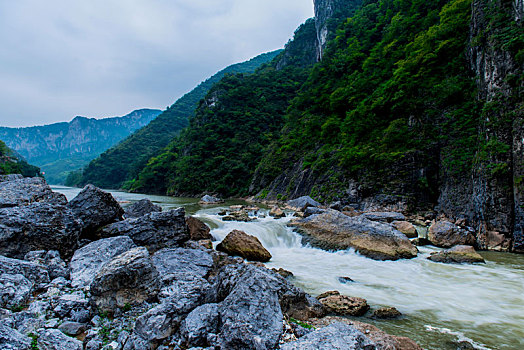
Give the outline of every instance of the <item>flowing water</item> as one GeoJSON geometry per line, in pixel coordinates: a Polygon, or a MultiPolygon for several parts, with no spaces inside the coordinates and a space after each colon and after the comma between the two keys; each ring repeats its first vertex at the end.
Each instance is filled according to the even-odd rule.
{"type": "MultiPolygon", "coordinates": [[[[294,273],[291,281],[314,296],[329,290],[339,290],[342,294],[366,298],[372,309],[381,306],[394,306],[405,315],[399,320],[380,321],[364,317],[357,319],[363,322],[371,323],[392,334],[411,337],[426,349],[457,349],[457,341],[469,341],[476,349],[524,349],[524,255],[489,252],[481,252],[487,263],[479,265],[458,265],[435,263],[426,259],[432,251],[439,250],[433,247],[419,247],[419,255],[416,259],[393,261],[377,261],[366,258],[352,251],[328,252],[302,245],[300,236],[287,226],[292,214],[284,218],[276,220],[268,216],[249,223],[235,222],[223,222],[217,214],[221,209],[240,202],[228,202],[220,206],[200,207],[196,199],[143,195],[112,191],[114,197],[124,205],[146,197],[165,208],[184,206],[189,214],[198,217],[209,225],[215,238],[221,241],[232,229],[239,229],[257,237],[273,256],[267,267],[281,267],[294,273]],[[349,277],[355,282],[341,283],[338,277],[349,277]]],[[[64,193],[70,200],[80,190],[64,187],[53,187],[56,191],[64,193]]]]}

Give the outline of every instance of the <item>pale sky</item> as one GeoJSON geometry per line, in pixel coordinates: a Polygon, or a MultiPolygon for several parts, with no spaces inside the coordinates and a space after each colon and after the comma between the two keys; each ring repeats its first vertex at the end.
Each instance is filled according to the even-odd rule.
{"type": "Polygon", "coordinates": [[[69,121],[78,115],[89,117],[121,116],[139,108],[153,108],[164,109],[203,80],[229,65],[246,60],[259,54],[283,47],[298,26],[313,15],[313,0],[27,0],[0,0],[0,126],[23,126],[47,124],[60,121],[69,121]]]}

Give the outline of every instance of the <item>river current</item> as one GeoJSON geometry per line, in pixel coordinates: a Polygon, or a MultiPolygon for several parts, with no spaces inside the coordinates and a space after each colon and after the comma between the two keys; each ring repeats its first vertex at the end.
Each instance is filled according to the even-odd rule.
{"type": "MultiPolygon", "coordinates": [[[[384,321],[361,317],[356,320],[373,324],[391,334],[410,337],[426,349],[457,349],[457,342],[467,341],[478,349],[524,349],[524,255],[490,252],[480,252],[487,264],[473,265],[460,265],[436,263],[426,259],[431,253],[440,249],[433,247],[419,247],[418,257],[409,260],[389,261],[377,261],[361,256],[352,250],[335,252],[328,252],[304,245],[300,236],[286,225],[292,218],[291,211],[286,218],[277,219],[267,216],[248,223],[222,221],[217,212],[234,204],[245,204],[239,201],[232,201],[216,206],[201,207],[195,199],[136,194],[117,191],[109,191],[124,206],[146,197],[166,209],[184,206],[187,213],[200,218],[212,228],[211,234],[219,241],[235,228],[257,237],[274,257],[265,266],[287,269],[293,273],[292,282],[314,296],[329,290],[337,290],[346,295],[366,298],[372,309],[382,306],[394,306],[404,315],[401,319],[384,321]],[[350,277],[354,282],[342,283],[339,277],[350,277]]],[[[71,200],[81,189],[58,186],[52,186],[55,191],[63,193],[71,200]]]]}

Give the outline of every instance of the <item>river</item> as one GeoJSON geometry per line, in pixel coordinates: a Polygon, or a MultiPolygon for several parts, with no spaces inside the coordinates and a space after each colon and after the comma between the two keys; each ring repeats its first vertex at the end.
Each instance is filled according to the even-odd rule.
{"type": "MultiPolygon", "coordinates": [[[[416,259],[393,261],[377,261],[366,258],[352,251],[328,252],[302,245],[301,237],[286,225],[292,218],[291,213],[285,218],[276,220],[268,216],[249,223],[235,222],[223,222],[218,214],[220,210],[233,204],[243,204],[238,201],[231,201],[219,206],[200,207],[195,199],[135,194],[117,191],[109,191],[124,206],[146,197],[166,209],[184,206],[188,214],[198,217],[212,228],[211,234],[219,241],[234,229],[239,229],[257,237],[273,256],[267,267],[285,268],[294,274],[291,281],[314,296],[329,290],[339,290],[342,294],[366,298],[372,309],[381,306],[394,306],[405,316],[397,320],[382,321],[361,317],[359,321],[371,323],[391,334],[410,337],[426,349],[457,349],[457,341],[469,341],[476,349],[524,349],[524,255],[490,252],[480,252],[487,264],[475,265],[456,265],[431,262],[426,259],[430,253],[439,249],[432,247],[419,247],[419,255],[416,259]],[[339,277],[350,277],[354,282],[344,284],[339,281],[339,277]]],[[[58,186],[52,186],[55,191],[63,193],[71,200],[80,189],[58,186]]]]}

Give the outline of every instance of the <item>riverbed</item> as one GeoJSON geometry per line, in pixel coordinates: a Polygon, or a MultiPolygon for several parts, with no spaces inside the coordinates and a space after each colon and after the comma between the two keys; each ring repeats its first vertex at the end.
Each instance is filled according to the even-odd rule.
{"type": "MultiPolygon", "coordinates": [[[[480,252],[487,264],[471,265],[453,265],[432,262],[426,259],[431,253],[440,249],[433,247],[419,247],[419,255],[416,259],[393,261],[377,261],[363,257],[352,250],[335,252],[328,252],[304,245],[300,236],[287,226],[293,215],[290,211],[285,218],[277,219],[267,216],[248,223],[222,221],[217,212],[233,204],[242,204],[242,201],[231,201],[217,206],[201,207],[196,199],[135,194],[117,191],[110,191],[123,207],[145,197],[166,209],[183,206],[189,214],[200,218],[212,228],[211,234],[219,241],[235,228],[257,237],[273,256],[267,266],[287,269],[295,274],[290,280],[314,296],[329,290],[339,290],[342,294],[366,298],[372,309],[382,306],[393,306],[403,313],[403,317],[397,320],[381,321],[365,317],[357,318],[363,322],[371,323],[392,334],[411,337],[426,349],[457,349],[457,341],[467,341],[478,349],[524,349],[524,255],[490,252],[480,252]],[[342,283],[339,277],[350,277],[354,282],[342,283]]],[[[55,191],[63,193],[71,200],[81,189],[58,186],[52,186],[55,191]]]]}

